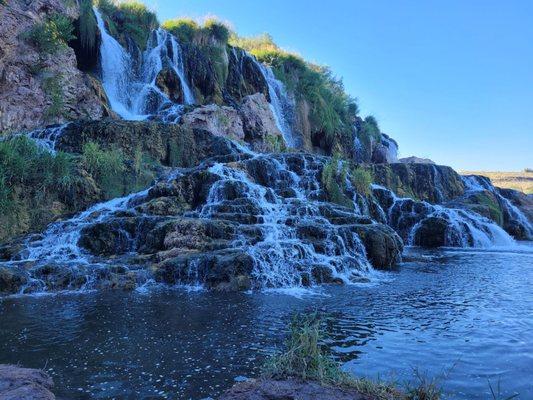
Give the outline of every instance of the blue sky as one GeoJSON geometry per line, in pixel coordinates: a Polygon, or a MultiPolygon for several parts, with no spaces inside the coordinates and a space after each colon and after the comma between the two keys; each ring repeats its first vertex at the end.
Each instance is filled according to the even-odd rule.
{"type": "Polygon", "coordinates": [[[337,75],[343,78],[347,91],[358,99],[363,115],[374,114],[383,130],[399,141],[401,156],[418,155],[460,169],[513,171],[533,166],[533,1],[455,0],[330,0],[326,1],[284,0],[255,1],[247,0],[144,0],[148,5],[158,13],[160,20],[178,16],[201,17],[210,13],[230,22],[239,34],[248,36],[268,32],[282,48],[296,51],[309,60],[330,66],[337,75]]]}

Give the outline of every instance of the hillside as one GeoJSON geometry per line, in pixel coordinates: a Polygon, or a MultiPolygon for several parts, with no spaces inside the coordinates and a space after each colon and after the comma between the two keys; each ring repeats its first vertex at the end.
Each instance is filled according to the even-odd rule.
{"type": "Polygon", "coordinates": [[[465,175],[480,175],[488,177],[492,181],[494,185],[498,187],[517,190],[527,194],[533,194],[533,171],[524,170],[519,172],[500,172],[478,171],[460,171],[460,174],[465,175]]]}

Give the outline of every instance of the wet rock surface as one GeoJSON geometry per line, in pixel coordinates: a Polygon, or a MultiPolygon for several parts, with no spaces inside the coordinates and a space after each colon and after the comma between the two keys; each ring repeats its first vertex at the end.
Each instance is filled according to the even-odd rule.
{"type": "Polygon", "coordinates": [[[237,384],[232,388],[219,397],[219,400],[311,400],[319,399],[330,400],[371,400],[372,398],[361,394],[354,390],[331,387],[325,387],[315,382],[292,379],[288,380],[261,380],[250,380],[237,384]]]}
{"type": "Polygon", "coordinates": [[[23,368],[17,366],[0,364],[0,400],[52,400],[57,399],[51,391],[54,385],[52,380],[47,374],[40,370],[23,368]]]}

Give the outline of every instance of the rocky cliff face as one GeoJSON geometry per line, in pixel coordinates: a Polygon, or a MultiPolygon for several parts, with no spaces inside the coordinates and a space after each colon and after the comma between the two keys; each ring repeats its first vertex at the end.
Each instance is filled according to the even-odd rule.
{"type": "Polygon", "coordinates": [[[62,0],[38,0],[29,2],[21,0],[10,0],[6,5],[0,4],[0,88],[0,131],[11,130],[29,129],[48,124],[79,118],[100,119],[105,113],[105,107],[98,97],[99,82],[78,71],[74,51],[65,45],[52,54],[41,51],[35,47],[27,37],[28,32],[34,27],[53,15],[62,14],[74,19],[78,12],[77,7],[67,7],[62,0]]]}

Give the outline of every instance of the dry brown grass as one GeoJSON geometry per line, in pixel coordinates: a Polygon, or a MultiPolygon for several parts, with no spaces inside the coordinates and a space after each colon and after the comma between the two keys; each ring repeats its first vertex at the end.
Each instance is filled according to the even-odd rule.
{"type": "Polygon", "coordinates": [[[491,179],[492,183],[497,187],[513,189],[521,191],[527,194],[533,194],[533,172],[526,171],[516,172],[501,172],[479,171],[460,171],[460,174],[465,175],[473,174],[485,176],[491,179]]]}

